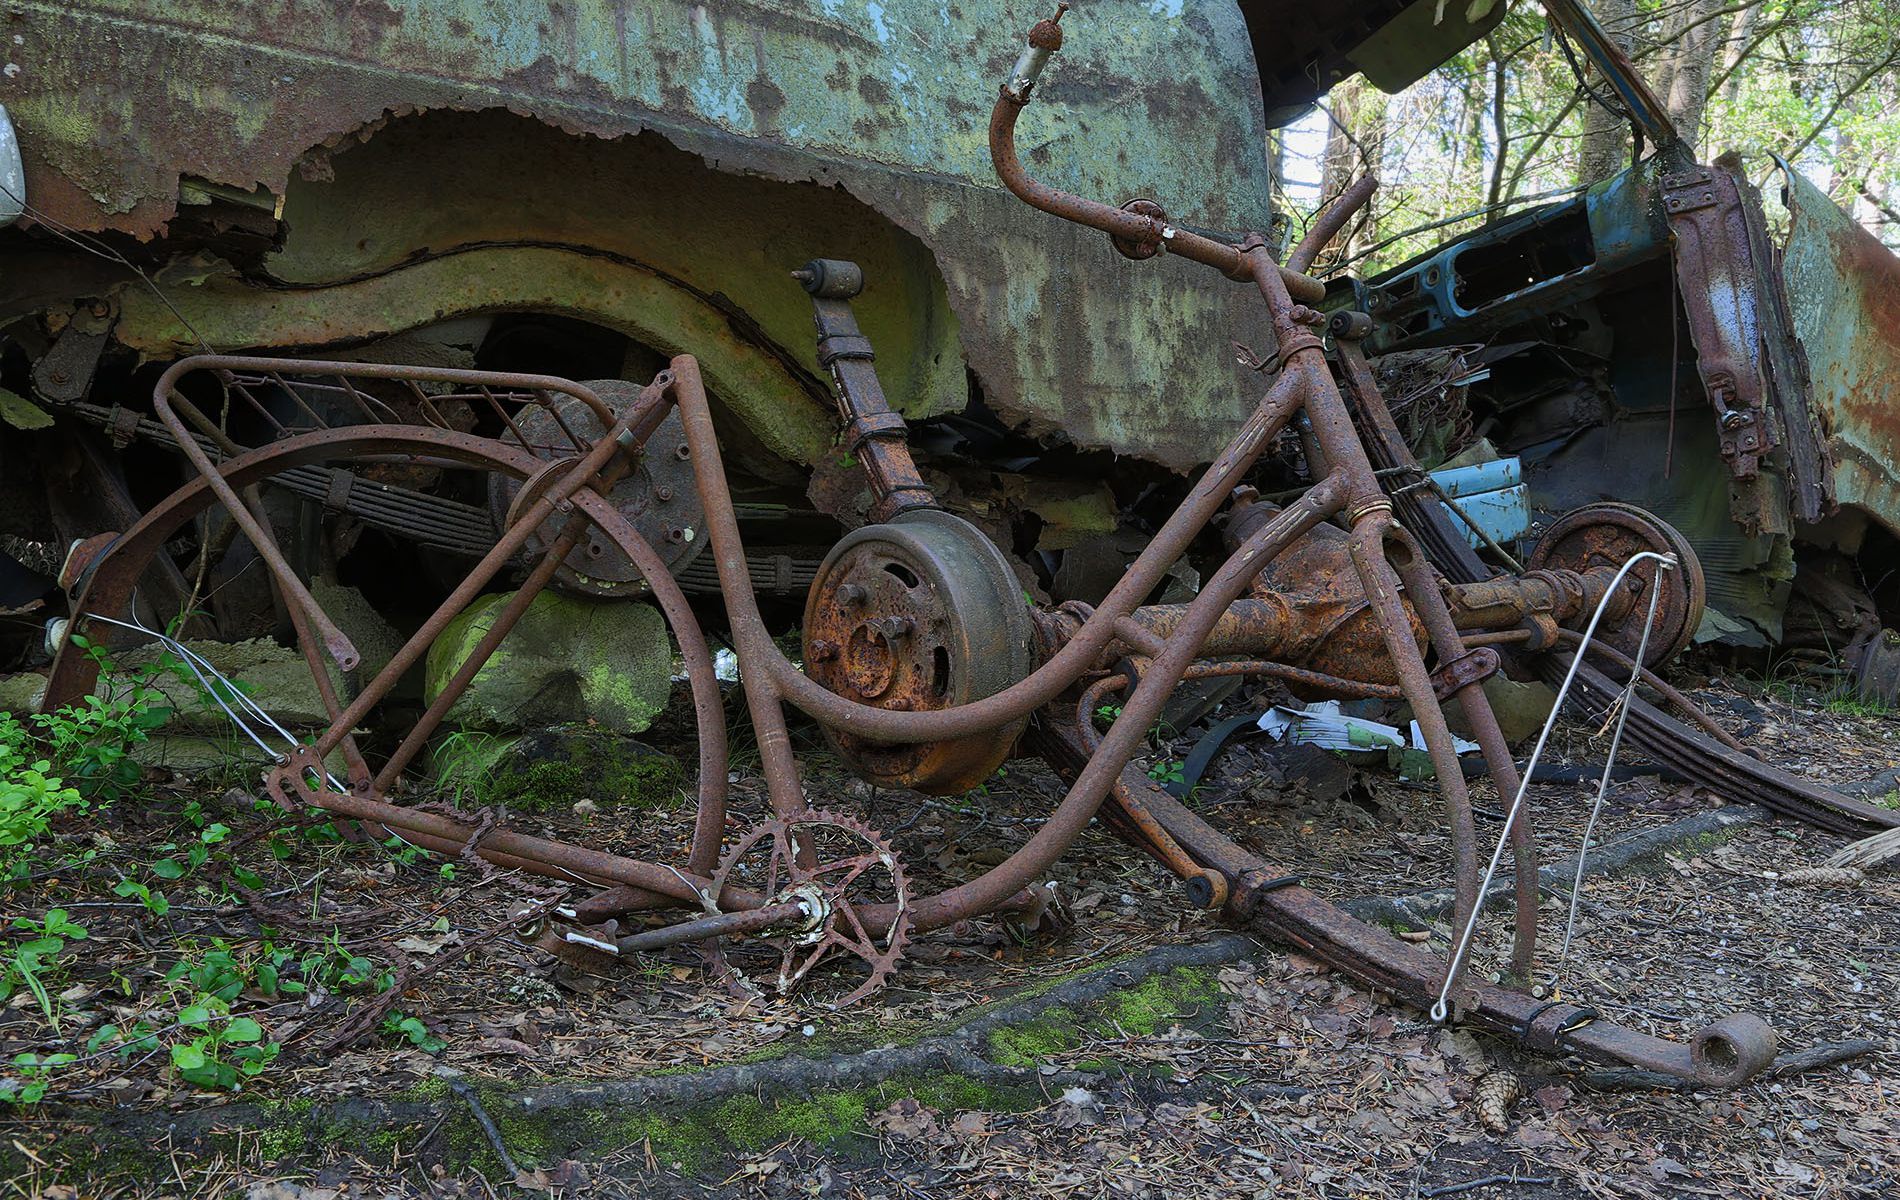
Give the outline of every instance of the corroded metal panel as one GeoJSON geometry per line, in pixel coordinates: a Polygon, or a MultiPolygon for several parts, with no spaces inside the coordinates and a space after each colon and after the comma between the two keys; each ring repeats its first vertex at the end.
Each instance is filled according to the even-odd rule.
{"type": "Polygon", "coordinates": [[[1830,438],[1835,460],[1834,489],[1839,504],[1861,509],[1891,531],[1900,535],[1900,260],[1800,174],[1784,166],[1784,196],[1791,222],[1784,258],[1787,296],[1808,359],[1814,409],[1830,438]]]}
{"type": "MultiPolygon", "coordinates": [[[[283,196],[311,155],[426,110],[512,110],[575,134],[617,138],[651,129],[721,171],[842,187],[927,246],[941,275],[964,357],[1002,413],[1075,439],[1180,465],[1208,456],[1247,406],[1226,346],[1261,336],[1245,291],[1163,263],[1136,270],[1096,242],[1023,209],[994,186],[985,145],[985,113],[1032,11],[997,2],[932,5],[906,0],[757,0],[713,6],[668,0],[636,6],[610,0],[21,0],[0,94],[19,124],[31,194],[45,214],[70,226],[160,236],[178,209],[181,177],[283,196]]],[[[1258,84],[1244,24],[1231,0],[1206,5],[1154,4],[1085,11],[1022,139],[1038,176],[1091,196],[1160,194],[1183,222],[1237,230],[1266,224],[1268,188],[1258,84]]],[[[911,413],[941,411],[962,364],[950,361],[892,400],[911,413]]],[[[786,247],[786,269],[837,246],[786,247]]],[[[808,337],[783,342],[809,361],[808,337]]],[[[503,176],[517,164],[487,160],[503,176]]]]}
{"type": "Polygon", "coordinates": [[[1714,412],[1720,451],[1730,476],[1731,516],[1744,531],[1787,534],[1790,516],[1809,523],[1821,519],[1831,507],[1826,456],[1814,437],[1804,367],[1790,324],[1776,263],[1755,193],[1741,173],[1722,165],[1688,165],[1663,175],[1663,201],[1674,235],[1678,297],[1696,352],[1696,368],[1714,412]]]}

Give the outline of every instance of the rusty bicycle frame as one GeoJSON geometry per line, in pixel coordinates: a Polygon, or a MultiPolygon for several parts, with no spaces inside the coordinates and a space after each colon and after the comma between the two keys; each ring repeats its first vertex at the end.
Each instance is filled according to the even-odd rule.
{"type": "MultiPolygon", "coordinates": [[[[1107,232],[1131,258],[1172,252],[1256,288],[1277,336],[1279,370],[1250,415],[1101,603],[1035,614],[1040,664],[987,696],[920,712],[859,702],[824,687],[776,646],[756,598],[705,386],[696,359],[679,354],[619,413],[588,387],[551,376],[205,355],[177,362],[155,387],[154,410],[199,473],[110,546],[75,586],[74,620],[126,612],[141,574],[175,532],[218,503],[251,539],[284,599],[331,722],[314,744],[289,751],[266,776],[270,794],[289,807],[315,806],[448,855],[472,851],[498,866],[604,889],[572,908],[583,927],[636,912],[680,908],[699,915],[617,941],[622,952],[810,927],[824,902],[734,881],[720,858],[727,817],[727,729],[711,653],[697,618],[653,545],[605,498],[662,423],[677,413],[705,520],[780,846],[787,830],[818,820],[790,742],[787,704],[834,732],[881,745],[944,743],[1030,722],[1022,743],[1069,779],[1068,791],[1029,840],[984,874],[933,895],[910,898],[886,849],[838,860],[856,874],[883,856],[898,882],[896,899],[840,907],[847,919],[826,927],[800,974],[834,944],[887,972],[903,938],[981,914],[1035,909],[1033,885],[1099,815],[1183,879],[1190,902],[1216,910],[1421,1008],[1445,987],[1456,1019],[1540,1049],[1636,1064],[1714,1087],[1739,1085],[1773,1060],[1774,1031],[1752,1014],[1723,1016],[1680,1044],[1617,1026],[1589,1007],[1461,978],[1446,960],[1347,915],[1303,886],[1295,873],[1248,852],[1152,783],[1131,761],[1180,682],[1223,675],[1266,676],[1335,694],[1398,697],[1411,703],[1448,810],[1458,922],[1478,905],[1479,857],[1471,801],[1441,704],[1456,699],[1501,792],[1516,792],[1519,772],[1481,686],[1500,661],[1495,646],[1526,640],[1527,613],[1571,621],[1599,606],[1627,612],[1640,585],[1613,590],[1601,572],[1554,570],[1457,585],[1442,580],[1416,535],[1398,521],[1317,334],[1321,286],[1302,271],[1374,189],[1363,179],[1324,212],[1283,265],[1256,234],[1234,246],[1174,227],[1152,201],[1124,210],[1057,191],[1028,178],[1014,147],[1014,127],[1062,33],[1052,19],[1038,24],[994,107],[988,135],[997,172],[1009,190],[1041,210],[1107,232]],[[684,866],[609,853],[389,802],[388,795],[471,681],[590,528],[631,560],[678,641],[699,727],[698,804],[684,866]],[[382,670],[345,705],[329,681],[328,662],[350,672],[359,656],[298,579],[258,504],[256,487],[286,469],[335,461],[422,463],[486,471],[523,481],[498,540],[382,670]],[[558,529],[477,645],[378,770],[370,770],[354,733],[449,623],[528,547],[531,534],[552,520],[558,529]],[[1372,626],[1357,653],[1387,675],[1360,679],[1290,660],[1300,616],[1261,582],[1273,565],[1324,552],[1329,538],[1350,566],[1372,626]],[[368,423],[295,432],[256,450],[236,445],[178,389],[192,373],[207,373],[261,412],[255,389],[281,386],[322,427],[300,392],[319,385],[355,407],[368,423]],[[1316,483],[1284,509],[1232,504],[1244,478],[1276,436],[1302,418],[1319,453],[1316,483]],[[1234,548],[1187,604],[1143,604],[1214,516],[1229,505],[1234,548]],[[516,423],[520,408],[564,396],[585,405],[605,432],[536,454],[516,423]],[[420,398],[429,424],[396,422],[351,380],[396,381],[420,398]],[[453,403],[486,408],[516,435],[516,443],[459,432],[440,411],[453,403]],[[1104,733],[1093,724],[1100,701],[1120,691],[1122,709],[1104,733]],[[333,782],[325,763],[340,753],[348,783],[333,782]],[[192,426],[225,456],[218,462],[192,434],[192,426]]],[[[850,397],[865,372],[833,365],[885,515],[934,503],[903,450],[901,421],[850,397]]],[[[1528,979],[1537,938],[1538,869],[1526,817],[1509,822],[1517,904],[1509,976],[1528,979]]],[[[95,682],[92,659],[66,646],[55,662],[46,703],[80,696],[95,682]]],[[[786,860],[815,897],[828,885],[802,846],[786,860]]],[[[1359,403],[1382,410],[1369,375],[1345,356],[1359,403]]]]}
{"type": "MultiPolygon", "coordinates": [[[[1085,619],[1068,613],[1062,649],[1017,685],[972,704],[935,712],[892,712],[853,703],[814,685],[772,642],[752,591],[706,394],[693,358],[681,355],[608,425],[607,434],[555,470],[526,448],[441,427],[368,423],[301,433],[210,465],[117,541],[82,582],[76,612],[125,612],[138,578],[172,534],[215,503],[246,508],[248,490],[291,466],[340,460],[428,462],[550,480],[438,610],[347,706],[326,689],[333,722],[314,745],[291,752],[268,776],[273,795],[387,829],[424,848],[453,855],[470,846],[497,866],[612,889],[591,903],[600,913],[671,907],[714,910],[714,914],[628,940],[635,949],[771,928],[799,919],[796,907],[731,884],[709,897],[725,824],[726,723],[707,643],[685,598],[644,539],[600,494],[616,459],[638,449],[669,406],[680,411],[706,511],[773,810],[785,820],[808,812],[784,717],[789,702],[826,724],[889,742],[957,737],[1042,709],[1034,746],[1075,781],[1044,827],[1006,861],[967,884],[910,902],[908,913],[870,905],[857,914],[866,928],[888,927],[902,918],[921,933],[976,914],[1029,907],[1035,899],[1027,890],[1109,800],[1190,884],[1199,877],[1207,901],[1369,983],[1420,1002],[1443,980],[1444,961],[1342,914],[1157,790],[1127,761],[1180,678],[1215,673],[1303,674],[1273,662],[1199,663],[1200,651],[1262,623],[1239,597],[1260,566],[1347,503],[1353,488],[1331,479],[1253,532],[1189,605],[1137,605],[1295,409],[1302,374],[1283,378],[1114,592],[1085,619]],[[535,565],[517,598],[533,593],[572,546],[573,524],[592,524],[640,567],[680,646],[700,725],[699,801],[692,846],[683,868],[470,823],[380,798],[527,603],[507,605],[469,660],[374,778],[353,748],[352,732],[455,614],[513,558],[532,529],[559,514],[571,525],[535,565]],[[1152,655],[1113,726],[1096,741],[1058,698],[1098,669],[1099,660],[1129,642],[1152,655]],[[350,763],[347,787],[328,787],[325,758],[340,749],[350,763]]],[[[1459,992],[1463,1020],[1540,1045],[1645,1065],[1712,1084],[1738,1083],[1772,1056],[1773,1036],[1753,1017],[1724,1018],[1683,1046],[1610,1025],[1577,1005],[1548,1005],[1506,988],[1466,983],[1459,992]]],[[[176,386],[191,371],[209,371],[231,381],[327,376],[418,380],[462,388],[593,395],[579,385],[549,377],[232,357],[202,357],[179,362],[160,383],[158,415],[181,439],[188,430],[176,386]]],[[[62,649],[48,697],[82,694],[92,683],[90,658],[62,649]]],[[[308,619],[299,622],[300,640],[324,677],[319,652],[349,658],[308,619]]],[[[278,580],[294,573],[262,520],[258,548],[278,580]]],[[[1437,713],[1432,681],[1410,637],[1402,641],[1423,680],[1420,713],[1437,713]]],[[[1333,459],[1350,463],[1347,437],[1333,459]]],[[[1393,595],[1397,575],[1379,578],[1393,595]]],[[[1359,520],[1378,521],[1376,505],[1359,520]]]]}

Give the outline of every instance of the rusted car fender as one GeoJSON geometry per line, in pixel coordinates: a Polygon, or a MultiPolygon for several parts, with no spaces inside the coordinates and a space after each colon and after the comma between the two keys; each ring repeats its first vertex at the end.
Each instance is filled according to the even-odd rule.
{"type": "Polygon", "coordinates": [[[1837,500],[1900,537],[1900,259],[1798,172],[1782,162],[1783,198],[1791,221],[1782,260],[1789,305],[1806,354],[1814,409],[1824,425],[1835,461],[1833,483],[1837,500]]]}
{"type": "MultiPolygon", "coordinates": [[[[860,313],[890,372],[892,405],[914,418],[962,407],[969,369],[1006,419],[1178,467],[1208,458],[1251,405],[1226,346],[1265,340],[1246,292],[1171,265],[1136,269],[1098,236],[1040,220],[996,187],[985,148],[984,118],[1029,10],[995,1],[761,0],[710,6],[673,0],[508,0],[20,0],[0,96],[18,124],[32,202],[45,224],[161,239],[209,195],[246,198],[281,225],[281,243],[244,272],[204,259],[168,274],[168,305],[121,277],[111,282],[126,306],[118,337],[153,358],[197,349],[329,344],[373,337],[459,314],[510,309],[567,313],[626,331],[665,354],[689,349],[707,362],[709,381],[771,453],[808,463],[830,443],[803,299],[783,274],[816,253],[857,259],[871,280],[860,313]]],[[[1086,194],[1131,197],[1164,187],[1181,223],[1238,231],[1267,225],[1269,188],[1258,74],[1243,18],[1232,1],[1099,7],[1074,18],[1114,26],[1080,40],[1023,135],[1038,176],[1086,194]]],[[[29,302],[0,295],[0,316],[29,302]]]]}

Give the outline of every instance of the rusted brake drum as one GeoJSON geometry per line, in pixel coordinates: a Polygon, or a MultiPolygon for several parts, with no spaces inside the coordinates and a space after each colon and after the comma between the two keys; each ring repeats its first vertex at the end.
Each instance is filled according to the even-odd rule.
{"type": "Polygon", "coordinates": [[[1667,571],[1652,559],[1633,566],[1629,577],[1641,582],[1640,601],[1629,605],[1623,618],[1613,624],[1606,620],[1597,635],[1599,640],[1630,657],[1637,652],[1648,610],[1649,588],[1662,587],[1644,664],[1653,668],[1669,660],[1691,643],[1702,618],[1708,590],[1697,556],[1682,532],[1642,508],[1618,502],[1601,502],[1581,506],[1560,516],[1539,540],[1526,565],[1532,570],[1567,569],[1581,573],[1596,569],[1615,570],[1641,551],[1675,555],[1679,567],[1667,571]]]}
{"type": "MultiPolygon", "coordinates": [[[[897,711],[932,711],[967,704],[995,693],[1029,675],[1036,663],[1031,615],[1020,586],[1001,551],[970,523],[938,510],[912,510],[887,523],[859,528],[840,541],[819,567],[805,610],[803,640],[806,672],[830,691],[859,703],[897,711]]],[[[990,731],[948,741],[888,746],[827,729],[827,736],[848,767],[872,783],[936,794],[959,794],[985,781],[1004,762],[1027,722],[1026,716],[990,731]]]]}

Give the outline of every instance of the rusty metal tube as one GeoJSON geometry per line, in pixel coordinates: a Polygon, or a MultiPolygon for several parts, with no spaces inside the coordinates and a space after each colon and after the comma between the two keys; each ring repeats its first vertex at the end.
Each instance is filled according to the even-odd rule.
{"type": "Polygon", "coordinates": [[[621,430],[618,422],[566,475],[533,503],[520,520],[503,532],[502,536],[392,657],[372,683],[359,694],[343,715],[318,739],[319,754],[327,754],[340,735],[339,730],[353,728],[388,694],[400,677],[421,659],[448,624],[481,594],[491,580],[512,560],[534,530],[605,465],[618,449],[612,436],[621,430]]]}
{"type": "Polygon", "coordinates": [[[800,903],[795,901],[711,915],[646,931],[615,940],[617,948],[621,953],[654,951],[689,942],[702,941],[712,937],[729,937],[755,934],[787,924],[796,924],[812,918],[800,903]]]}
{"type": "Polygon", "coordinates": [[[578,544],[580,532],[586,527],[586,519],[578,515],[570,517],[564,528],[497,615],[485,633],[423,713],[376,776],[373,787],[378,794],[387,794],[479,672],[553,577],[568,553],[578,544]]]}
{"type": "MultiPolygon", "coordinates": [[[[326,715],[334,722],[343,710],[327,668],[321,660],[317,638],[307,613],[298,605],[287,600],[284,606],[298,641],[298,645],[326,715]]],[[[370,771],[353,734],[346,730],[341,745],[352,787],[359,788],[369,783],[370,771]]],[[[238,492],[267,535],[272,534],[257,485],[249,485],[238,492]]],[[[271,552],[282,558],[282,552],[272,537],[271,552]]],[[[235,523],[226,529],[236,530],[235,523]]]]}
{"type": "MultiPolygon", "coordinates": [[[[1466,654],[1466,647],[1439,592],[1438,578],[1421,546],[1404,529],[1394,526],[1388,535],[1390,546],[1400,548],[1399,555],[1388,553],[1428,631],[1439,663],[1450,663],[1466,654]]],[[[1536,850],[1526,810],[1517,811],[1507,831],[1513,854],[1515,905],[1515,923],[1511,968],[1516,979],[1528,981],[1532,970],[1538,930],[1539,883],[1536,850]]],[[[1509,745],[1478,681],[1463,685],[1453,693],[1480,748],[1501,795],[1516,795],[1520,780],[1509,745]]]]}
{"type": "Polygon", "coordinates": [[[1243,591],[1264,562],[1336,510],[1341,490],[1324,480],[1258,532],[1214,573],[1193,605],[1196,610],[1123,705],[1123,710],[1048,821],[1009,859],[981,877],[919,902],[914,909],[916,928],[928,930],[992,908],[1044,870],[1069,847],[1094,816],[1123,767],[1144,738],[1196,654],[1200,641],[1227,605],[1243,591]]]}
{"type": "MultiPolygon", "coordinates": [[[[1264,269],[1271,261],[1264,245],[1255,240],[1247,250],[1256,267],[1255,280],[1273,323],[1282,358],[1282,376],[1299,379],[1307,400],[1304,407],[1330,466],[1329,482],[1337,480],[1345,490],[1344,504],[1349,523],[1349,552],[1398,680],[1412,707],[1446,802],[1453,843],[1454,888],[1459,912],[1465,915],[1476,905],[1478,882],[1475,820],[1448,727],[1399,594],[1399,581],[1386,556],[1385,539],[1393,524],[1392,501],[1384,495],[1323,352],[1323,344],[1297,320],[1293,301],[1275,273],[1264,269]]],[[[1435,587],[1428,596],[1413,597],[1414,604],[1444,604],[1435,587]]]]}
{"type": "MultiPolygon", "coordinates": [[[[572,500],[632,560],[649,583],[679,645],[695,707],[700,734],[698,807],[691,858],[692,870],[708,874],[716,864],[724,831],[727,741],[724,709],[709,647],[682,590],[652,550],[621,514],[596,493],[582,488],[572,500]]],[[[313,462],[390,455],[399,460],[427,455],[455,465],[502,472],[524,480],[546,465],[524,449],[450,430],[401,425],[397,426],[351,426],[299,435],[246,453],[223,463],[220,472],[235,487],[245,487],[288,467],[313,462]]],[[[75,620],[89,611],[122,614],[147,566],[174,533],[217,500],[208,480],[199,476],[155,506],[118,540],[90,573],[74,603],[75,620]]],[[[96,663],[67,644],[61,648],[48,679],[46,704],[73,703],[95,684],[96,663]]],[[[451,382],[512,378],[474,372],[449,373],[451,382]]],[[[299,364],[327,372],[348,364],[299,364]]],[[[360,715],[341,727],[351,728],[360,715]]]]}
{"type": "Polygon", "coordinates": [[[350,639],[335,625],[277,549],[274,538],[217,471],[216,465],[189,432],[173,407],[172,397],[177,378],[191,370],[195,359],[185,359],[166,370],[154,390],[154,408],[161,421],[171,431],[180,449],[223,503],[232,520],[241,528],[267,566],[287,605],[297,607],[315,629],[332,660],[344,672],[353,671],[362,659],[350,639]]]}
{"type": "MultiPolygon", "coordinates": [[[[1114,635],[1116,619],[1133,611],[1221,505],[1232,485],[1251,465],[1297,407],[1298,396],[1290,383],[1275,383],[1243,427],[1072,640],[1028,677],[984,699],[953,708],[921,712],[894,711],[858,703],[829,691],[805,675],[773,645],[754,600],[734,510],[724,485],[719,449],[696,364],[689,356],[674,359],[675,389],[693,456],[699,461],[698,480],[727,609],[737,639],[744,641],[749,698],[754,684],[769,678],[775,694],[831,728],[875,741],[903,743],[950,739],[990,730],[1050,702],[1093,666],[1114,635]]],[[[783,721],[766,713],[767,726],[760,726],[762,757],[793,774],[788,741],[780,752],[781,734],[767,732],[783,721]]]]}
{"type": "MultiPolygon", "coordinates": [[[[1202,657],[1233,655],[1267,656],[1277,653],[1287,642],[1291,620],[1288,604],[1276,596],[1255,596],[1238,599],[1223,612],[1201,647],[1202,657]]],[[[1179,627],[1188,609],[1186,604],[1142,606],[1125,620],[1135,628],[1145,631],[1148,637],[1165,643],[1179,627]]],[[[1122,638],[1140,650],[1133,639],[1122,638]]]]}
{"type": "MultiPolygon", "coordinates": [[[[1248,279],[1252,270],[1241,251],[1234,246],[1179,228],[1167,221],[1103,204],[1041,183],[1029,177],[1015,149],[1014,126],[1028,100],[1015,98],[1004,89],[993,107],[989,128],[990,155],[998,177],[1011,192],[1034,208],[1133,242],[1164,247],[1168,252],[1215,268],[1228,277],[1241,281],[1248,279]]],[[[1283,279],[1288,292],[1303,303],[1316,304],[1324,298],[1326,285],[1299,272],[1274,265],[1270,268],[1283,279]]]]}
{"type": "MultiPolygon", "coordinates": [[[[496,828],[480,837],[478,852],[499,865],[535,870],[537,874],[596,883],[623,884],[664,895],[696,909],[702,906],[702,890],[711,886],[710,878],[597,850],[496,828]]],[[[475,827],[440,814],[372,799],[326,791],[307,795],[309,802],[325,810],[401,831],[429,849],[451,855],[459,854],[476,832],[475,827]]],[[[735,896],[735,901],[751,900],[750,908],[759,904],[757,895],[735,896]]]]}
{"type": "MultiPolygon", "coordinates": [[[[474,678],[551,580],[591,523],[582,513],[574,513],[563,524],[561,530],[474,647],[425,710],[375,778],[376,793],[385,795],[471,684],[474,678]]],[[[643,425],[645,432],[629,427],[627,450],[639,450],[658,423],[653,414],[665,412],[662,389],[645,388],[628,418],[643,425]]],[[[628,464],[625,455],[613,455],[590,484],[601,497],[610,495],[615,484],[626,475],[628,464]]],[[[644,569],[637,558],[636,569],[644,569]]]]}
{"type": "Polygon", "coordinates": [[[1317,216],[1300,242],[1289,255],[1285,264],[1285,270],[1305,274],[1317,256],[1332,240],[1359,209],[1368,202],[1379,185],[1377,177],[1369,173],[1357,179],[1343,191],[1317,216]]]}

